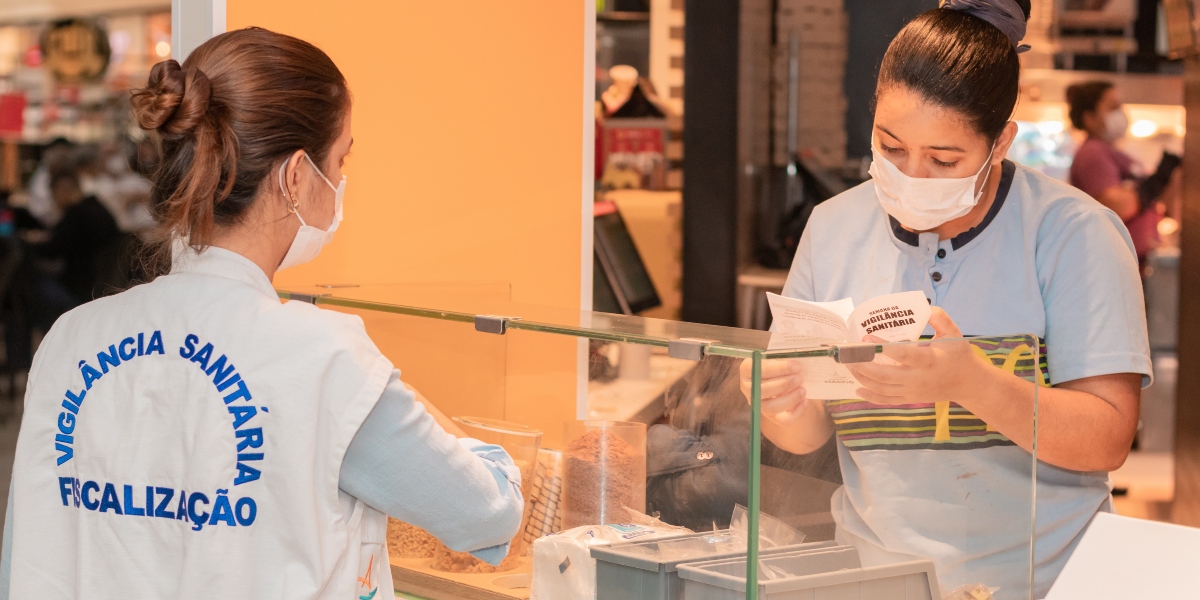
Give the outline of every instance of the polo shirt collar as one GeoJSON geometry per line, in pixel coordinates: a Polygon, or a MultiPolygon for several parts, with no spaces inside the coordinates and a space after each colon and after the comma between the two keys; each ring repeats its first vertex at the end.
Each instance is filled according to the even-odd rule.
{"type": "MultiPolygon", "coordinates": [[[[1002,163],[1002,167],[1000,183],[996,193],[996,197],[984,218],[978,225],[950,239],[952,249],[957,250],[974,240],[989,226],[1001,209],[1004,204],[1010,189],[1015,174],[1016,166],[1012,161],[1005,159],[1002,163]]],[[[919,234],[905,229],[893,216],[887,215],[895,238],[901,242],[914,247],[920,247],[919,234]]]]}

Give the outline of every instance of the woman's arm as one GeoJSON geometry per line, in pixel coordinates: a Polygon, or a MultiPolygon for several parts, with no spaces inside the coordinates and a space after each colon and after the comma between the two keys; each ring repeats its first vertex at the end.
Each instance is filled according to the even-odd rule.
{"type": "Polygon", "coordinates": [[[1122,221],[1128,221],[1140,213],[1140,199],[1135,187],[1131,181],[1106,188],[1096,199],[1102,204],[1115,212],[1122,221]]]}
{"type": "MultiPolygon", "coordinates": [[[[1114,471],[1124,463],[1131,448],[1136,429],[1139,411],[1141,374],[1120,373],[1085,378],[1038,390],[1038,459],[1061,468],[1079,471],[1114,471]]],[[[1011,399],[1030,394],[1030,383],[992,367],[995,386],[983,386],[988,393],[959,403],[1023,448],[1032,449],[1033,429],[1029,411],[1018,409],[1011,399]]]]}
{"type": "MultiPolygon", "coordinates": [[[[884,353],[901,364],[886,365],[876,362],[848,366],[865,388],[858,391],[861,397],[874,404],[887,405],[952,401],[962,406],[1024,449],[1031,450],[1033,446],[1033,383],[994,367],[963,341],[936,341],[962,337],[957,327],[944,311],[936,307],[930,322],[936,332],[935,342],[924,347],[906,346],[888,348],[884,353]]],[[[1128,455],[1136,428],[1139,407],[1141,374],[1118,373],[1082,378],[1053,388],[1037,388],[1037,413],[1038,459],[1061,468],[1078,471],[1110,471],[1120,467],[1128,455]]]]}
{"type": "MultiPolygon", "coordinates": [[[[832,434],[832,424],[821,401],[809,401],[806,397],[803,374],[803,361],[786,359],[762,360],[761,389],[762,434],[778,447],[793,454],[808,454],[822,447],[832,434]]],[[[744,359],[740,368],[740,387],[749,403],[752,389],[752,362],[744,359]]]]}
{"type": "Polygon", "coordinates": [[[400,383],[410,392],[414,395],[416,401],[421,404],[443,430],[457,438],[469,438],[469,436],[452,420],[443,413],[427,399],[417,390],[413,387],[401,381],[400,383]]]}
{"type": "MultiPolygon", "coordinates": [[[[399,381],[399,372],[394,372],[378,403],[364,422],[348,447],[338,480],[340,489],[388,515],[425,529],[452,549],[458,551],[485,550],[506,544],[516,535],[520,525],[524,503],[520,490],[520,473],[503,449],[468,438],[458,439],[445,431],[419,398],[399,381]]],[[[489,552],[478,557],[488,560],[504,553],[489,552]]]]}
{"type": "Polygon", "coordinates": [[[1088,141],[1081,147],[1073,160],[1071,171],[1071,183],[1117,214],[1123,222],[1137,215],[1140,211],[1140,202],[1133,182],[1124,180],[1121,167],[1118,163],[1113,150],[1104,142],[1088,141]]]}
{"type": "Polygon", "coordinates": [[[768,415],[765,408],[762,421],[762,433],[778,447],[793,454],[809,454],[823,447],[833,432],[832,424],[824,408],[823,402],[816,400],[812,401],[804,400],[802,404],[785,417],[768,415]]]}

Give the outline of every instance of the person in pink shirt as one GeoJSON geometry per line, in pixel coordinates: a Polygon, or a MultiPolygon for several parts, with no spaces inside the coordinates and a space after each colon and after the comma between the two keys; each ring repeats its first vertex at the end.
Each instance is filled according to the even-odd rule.
{"type": "Polygon", "coordinates": [[[1129,124],[1114,84],[1104,81],[1090,81],[1071,85],[1067,90],[1070,118],[1073,126],[1087,133],[1087,138],[1077,151],[1070,169],[1070,183],[1115,212],[1122,220],[1128,229],[1140,262],[1144,263],[1146,253],[1158,246],[1160,241],[1157,226],[1162,217],[1163,205],[1158,198],[1138,191],[1143,179],[1141,168],[1132,157],[1115,147],[1114,142],[1124,136],[1129,124]]]}

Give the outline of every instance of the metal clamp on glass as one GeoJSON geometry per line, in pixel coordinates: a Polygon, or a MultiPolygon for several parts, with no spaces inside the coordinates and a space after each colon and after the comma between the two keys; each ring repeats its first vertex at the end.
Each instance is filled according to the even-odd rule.
{"type": "Polygon", "coordinates": [[[319,298],[331,295],[329,294],[314,294],[288,293],[288,299],[312,304],[316,305],[319,298]]]}
{"type": "Polygon", "coordinates": [[[520,320],[516,317],[507,317],[495,315],[476,315],[474,319],[475,329],[480,332],[500,335],[504,335],[507,330],[507,325],[509,321],[520,320]]]}
{"type": "Polygon", "coordinates": [[[853,343],[851,344],[841,344],[833,345],[833,358],[837,363],[846,364],[868,362],[872,361],[876,353],[877,344],[868,343],[853,343]]]}
{"type": "Polygon", "coordinates": [[[708,348],[715,340],[688,338],[675,339],[668,342],[668,356],[672,358],[696,361],[701,360],[706,353],[708,348]]]}

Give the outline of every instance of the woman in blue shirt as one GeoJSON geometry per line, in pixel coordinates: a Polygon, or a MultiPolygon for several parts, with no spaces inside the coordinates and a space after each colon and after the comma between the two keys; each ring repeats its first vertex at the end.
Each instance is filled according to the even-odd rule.
{"type": "MultiPolygon", "coordinates": [[[[890,292],[922,290],[935,308],[930,324],[936,339],[1035,333],[1045,344],[1040,376],[1054,387],[1039,389],[1037,399],[1037,512],[1033,597],[1044,597],[1093,515],[1111,509],[1108,473],[1124,463],[1136,430],[1140,390],[1151,374],[1142,295],[1132,244],[1118,216],[1080,191],[1003,159],[1017,131],[1011,117],[1018,94],[1020,45],[1030,7],[1026,0],[943,0],[942,7],[917,16],[891,43],[879,71],[872,144],[872,179],[817,207],[802,239],[783,294],[812,302],[852,297],[856,304],[890,292]]],[[[762,376],[763,433],[775,444],[794,453],[809,453],[836,434],[844,484],[832,501],[839,541],[855,545],[867,564],[916,556],[933,559],[943,588],[978,583],[1001,587],[999,598],[1029,598],[1030,454],[1034,433],[1030,382],[993,366],[968,344],[940,344],[930,347],[887,351],[899,364],[866,363],[850,367],[861,384],[860,400],[807,402],[802,361],[765,361],[762,376]],[[955,427],[978,433],[936,437],[936,402],[948,402],[955,427]]],[[[749,364],[743,364],[743,391],[749,392],[749,364]]]]}

